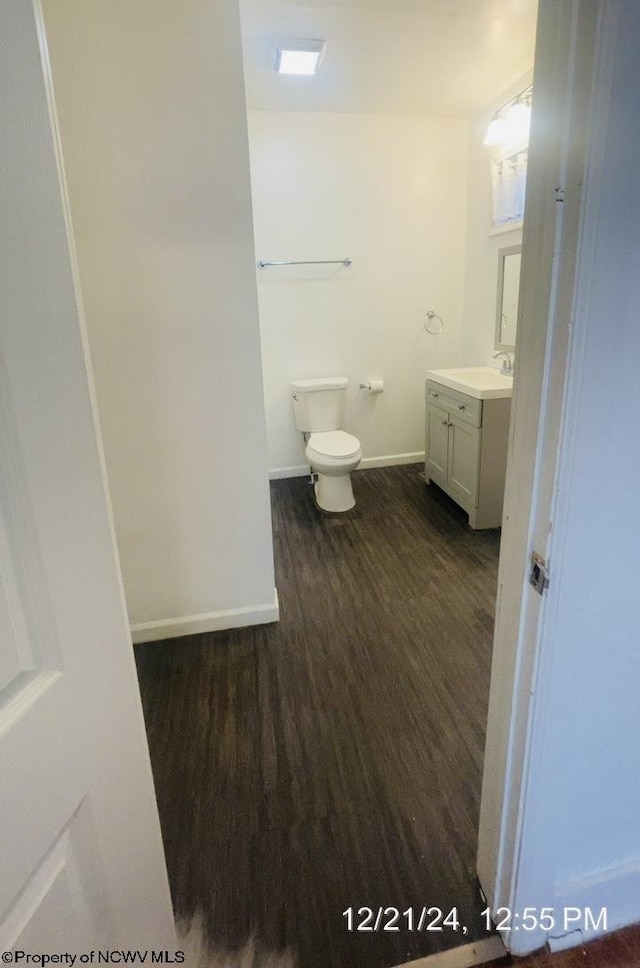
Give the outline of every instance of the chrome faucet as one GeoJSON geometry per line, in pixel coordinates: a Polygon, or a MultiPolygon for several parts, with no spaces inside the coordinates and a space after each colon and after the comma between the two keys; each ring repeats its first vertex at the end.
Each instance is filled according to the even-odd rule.
{"type": "Polygon", "coordinates": [[[501,366],[500,373],[504,375],[513,375],[513,364],[511,354],[506,351],[500,351],[493,354],[493,359],[497,359],[501,356],[505,356],[501,366]]]}

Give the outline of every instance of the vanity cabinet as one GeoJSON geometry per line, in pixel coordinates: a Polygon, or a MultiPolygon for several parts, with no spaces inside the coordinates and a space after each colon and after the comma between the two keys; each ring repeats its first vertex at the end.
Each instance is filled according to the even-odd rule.
{"type": "Polygon", "coordinates": [[[470,526],[475,529],[499,527],[501,523],[508,440],[508,434],[511,400],[507,398],[481,400],[429,380],[426,383],[426,414],[425,479],[428,484],[432,481],[440,487],[468,513],[470,526]]]}

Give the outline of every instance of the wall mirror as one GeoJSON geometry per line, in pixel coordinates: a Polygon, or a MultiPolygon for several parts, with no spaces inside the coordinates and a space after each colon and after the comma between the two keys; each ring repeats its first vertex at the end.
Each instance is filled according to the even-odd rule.
{"type": "Polygon", "coordinates": [[[515,351],[521,258],[521,244],[498,249],[498,278],[496,308],[495,349],[500,350],[515,351]]]}

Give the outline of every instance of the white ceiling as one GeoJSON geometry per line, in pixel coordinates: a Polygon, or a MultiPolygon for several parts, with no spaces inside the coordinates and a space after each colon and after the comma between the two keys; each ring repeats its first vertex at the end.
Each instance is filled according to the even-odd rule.
{"type": "Polygon", "coordinates": [[[537,0],[241,0],[244,57],[248,108],[253,109],[433,115],[470,117],[482,110],[533,65],[537,0]],[[325,39],[327,49],[318,75],[310,78],[278,75],[273,68],[277,41],[298,38],[325,39]]]}

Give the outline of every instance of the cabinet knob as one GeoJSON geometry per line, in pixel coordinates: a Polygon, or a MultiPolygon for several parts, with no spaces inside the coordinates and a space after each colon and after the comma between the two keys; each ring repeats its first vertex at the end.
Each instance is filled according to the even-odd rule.
{"type": "Polygon", "coordinates": [[[442,423],[443,426],[448,426],[448,420],[443,420],[442,423]]]}
{"type": "Polygon", "coordinates": [[[459,403],[458,408],[460,411],[464,411],[466,408],[466,406],[459,403]]]}
{"type": "Polygon", "coordinates": [[[432,392],[432,398],[438,398],[439,396],[440,395],[436,392],[432,392]]]}

